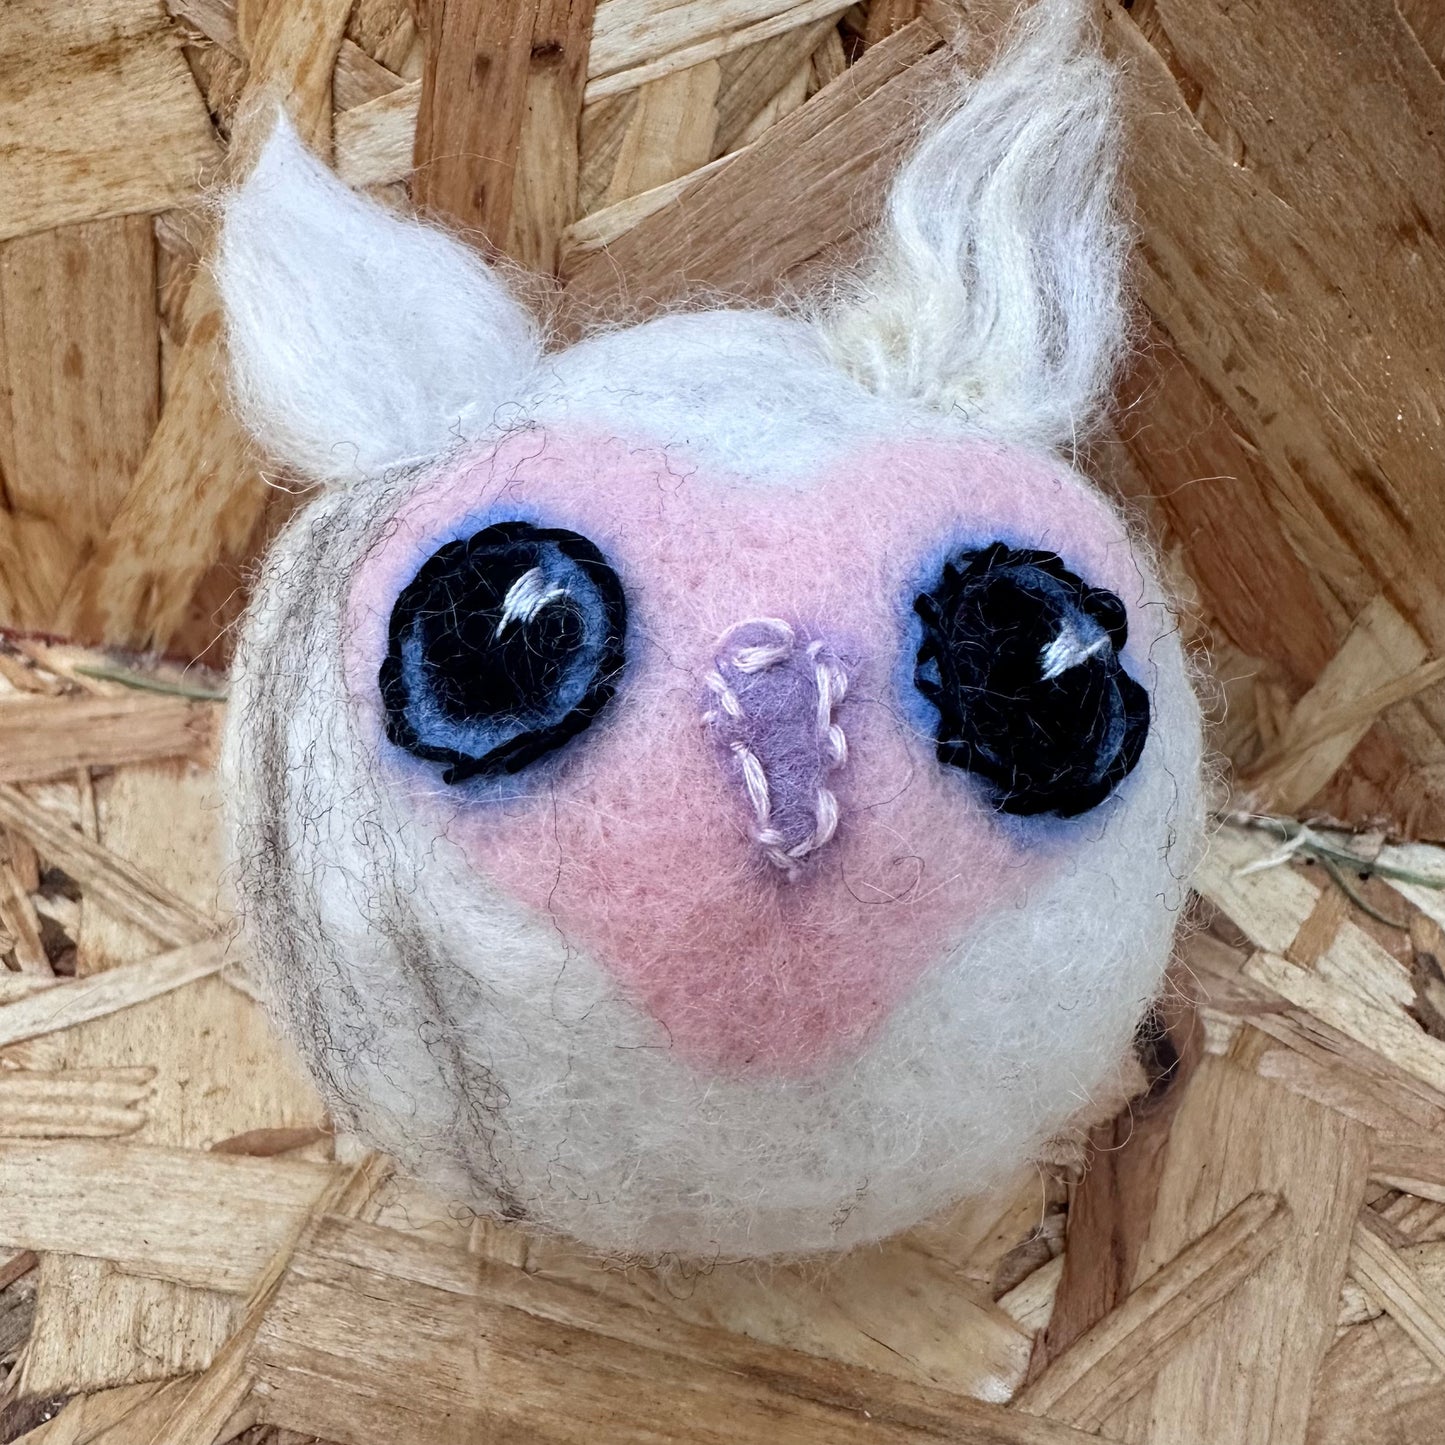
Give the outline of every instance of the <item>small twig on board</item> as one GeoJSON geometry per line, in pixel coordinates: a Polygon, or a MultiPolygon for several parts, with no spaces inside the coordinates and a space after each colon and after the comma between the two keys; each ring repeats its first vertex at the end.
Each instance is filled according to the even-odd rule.
{"type": "Polygon", "coordinates": [[[1428,874],[1363,858],[1346,847],[1333,842],[1304,823],[1281,817],[1243,812],[1225,814],[1225,821],[1234,825],[1274,832],[1282,838],[1282,845],[1272,853],[1239,869],[1237,876],[1245,876],[1279,866],[1298,856],[1318,862],[1351,903],[1368,916],[1389,927],[1408,932],[1409,923],[1389,916],[1367,901],[1349,879],[1347,870],[1358,873],[1362,878],[1377,877],[1390,881],[1428,888],[1445,889],[1445,874],[1428,874]]]}
{"type": "Polygon", "coordinates": [[[80,675],[99,680],[112,682],[138,690],[153,692],[201,701],[226,701],[228,696],[226,692],[169,682],[127,669],[84,665],[77,665],[73,670],[80,675]]]}

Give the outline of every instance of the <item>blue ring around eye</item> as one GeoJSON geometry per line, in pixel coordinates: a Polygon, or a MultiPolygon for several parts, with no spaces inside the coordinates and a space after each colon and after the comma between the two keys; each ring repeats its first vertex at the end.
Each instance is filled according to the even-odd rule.
{"type": "Polygon", "coordinates": [[[388,739],[416,757],[446,764],[444,782],[515,773],[587,729],[613,696],[625,660],[626,602],[618,577],[592,542],[574,532],[511,520],[497,523],[437,548],[400,593],[391,613],[387,653],[378,676],[388,739]]]}

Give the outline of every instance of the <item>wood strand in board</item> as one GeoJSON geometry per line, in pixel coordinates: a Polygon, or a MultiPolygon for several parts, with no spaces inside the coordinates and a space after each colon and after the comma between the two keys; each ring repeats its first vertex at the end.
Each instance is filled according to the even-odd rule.
{"type": "Polygon", "coordinates": [[[132,693],[124,696],[38,697],[0,704],[0,783],[26,783],[58,778],[83,767],[110,767],[168,757],[188,756],[207,762],[214,743],[220,711],[216,704],[185,699],[132,693]]]}
{"type": "MultiPolygon", "coordinates": [[[[695,0],[692,5],[668,6],[668,13],[698,22],[706,33],[685,41],[659,57],[654,47],[637,45],[619,34],[614,63],[621,63],[621,69],[589,78],[584,97],[589,104],[626,93],[671,74],[742,51],[820,21],[834,23],[847,7],[840,7],[837,0],[797,0],[783,5],[764,3],[762,17],[737,29],[715,29],[719,15],[757,7],[744,0],[741,6],[724,0],[695,0]]],[[[674,34],[681,36],[690,32],[681,26],[674,34]]],[[[594,55],[598,44],[598,35],[594,35],[594,55]]],[[[604,44],[613,37],[603,35],[604,44]]]]}
{"type": "MultiPolygon", "coordinates": [[[[287,0],[283,3],[244,8],[240,14],[255,18],[254,32],[247,37],[250,71],[242,107],[279,100],[303,137],[322,156],[329,159],[332,138],[333,78],[349,6],[339,0],[287,0]]],[[[257,122],[269,132],[270,115],[259,115],[257,122]]]]}
{"type": "Polygon", "coordinates": [[[1170,1129],[1199,1059],[1203,1043],[1196,1008],[1198,990],[1188,952],[1166,977],[1155,1015],[1174,1054],[1173,1068],[1117,1117],[1093,1129],[1084,1175],[1070,1192],[1060,1286],[1031,1360],[1031,1378],[1036,1378],[1054,1359],[1119,1306],[1129,1294],[1149,1229],[1170,1129]]]}
{"type": "Polygon", "coordinates": [[[204,105],[179,49],[172,43],[167,16],[154,0],[74,0],[63,5],[44,0],[9,0],[0,10],[0,133],[5,137],[4,164],[0,166],[0,240],[74,223],[166,208],[196,194],[219,160],[218,145],[204,105]]]}
{"type": "Polygon", "coordinates": [[[564,259],[565,305],[575,324],[591,312],[609,312],[623,302],[663,306],[700,287],[750,301],[764,299],[825,248],[842,240],[882,207],[883,181],[909,142],[922,100],[956,64],[949,54],[933,55],[942,41],[934,27],[918,20],[868,52],[855,66],[727,165],[706,176],[604,250],[564,259]]]}
{"type": "Polygon", "coordinates": [[[1109,1417],[1108,1427],[1136,1445],[1176,1445],[1198,1439],[1201,1445],[1305,1445],[1313,1383],[1332,1337],[1354,1224],[1363,1197],[1368,1169],[1368,1133],[1362,1126],[1222,1058],[1207,1055],[1199,1064],[1172,1127],[1147,1243],[1135,1274],[1140,1284],[1254,1192],[1280,1194],[1294,1220],[1257,1268],[1190,1330],[1183,1332],[1148,1384],[1109,1417]]]}
{"type": "Polygon", "coordinates": [[[251,1355],[265,1419],[351,1445],[396,1439],[415,1445],[467,1445],[479,1439],[523,1437],[552,1445],[591,1445],[600,1439],[695,1445],[852,1445],[907,1445],[940,1440],[986,1445],[1078,1445],[1097,1440],[1062,1425],[703,1327],[658,1319],[631,1307],[390,1230],[327,1218],[296,1251],[251,1355]]]}
{"type": "Polygon", "coordinates": [[[241,1296],[253,1291],[272,1257],[294,1234],[307,1213],[340,1173],[334,1166],[293,1159],[268,1159],[112,1141],[70,1140],[0,1144],[0,1244],[109,1261],[128,1274],[241,1296]]]}
{"type": "Polygon", "coordinates": [[[1278,1245],[1290,1226],[1290,1212],[1278,1194],[1258,1193],[1248,1196],[1205,1233],[1137,1287],[1116,1310],[1078,1339],[1014,1399],[1017,1408],[1087,1429],[1099,1429],[1113,1411],[1132,1398],[1151,1379],[1177,1337],[1205,1311],[1247,1280],[1278,1245]]]}
{"type": "Polygon", "coordinates": [[[166,1384],[151,1382],[121,1386],[92,1394],[73,1397],[58,1414],[21,1437],[14,1445],[108,1445],[107,1431],[166,1393],[174,1394],[181,1382],[173,1381],[166,1384]]]}
{"type": "Polygon", "coordinates": [[[1245,977],[1348,1037],[1381,1055],[1385,1060],[1419,1079],[1437,1098],[1445,1098],[1445,1043],[1431,1036],[1403,1011],[1389,1011],[1374,1006],[1354,993],[1282,958],[1262,951],[1251,955],[1244,968],[1245,977]]]}
{"type": "Polygon", "coordinates": [[[1354,1233],[1350,1256],[1351,1272],[1396,1321],[1439,1371],[1445,1372],[1445,1300],[1425,1284],[1386,1236],[1373,1212],[1368,1209],[1362,1212],[1354,1233]]]}
{"type": "Polygon", "coordinates": [[[1377,1135],[1372,1153],[1371,1178],[1415,1196],[1445,1204],[1445,1121],[1437,1120],[1429,1128],[1401,1130],[1397,1133],[1377,1135]]]}
{"type": "MultiPolygon", "coordinates": [[[[191,282],[185,301],[185,340],[170,366],[165,406],[134,481],[99,548],[72,579],[61,605],[60,624],[72,636],[145,650],[170,645],[186,625],[197,590],[214,569],[246,559],[273,493],[255,471],[250,444],[224,403],[221,305],[204,266],[191,282]]],[[[329,153],[331,132],[331,80],[351,0],[288,0],[265,7],[251,39],[250,69],[237,109],[256,126],[269,124],[268,100],[282,99],[305,140],[329,153]]],[[[246,158],[258,135],[250,129],[238,137],[228,161],[233,167],[246,158]]]]}
{"type": "MultiPolygon", "coordinates": [[[[150,217],[133,215],[68,226],[13,239],[0,245],[0,428],[1,506],[10,508],[24,537],[24,572],[36,595],[33,605],[8,611],[7,621],[20,626],[52,628],[65,590],[80,562],[103,536],[131,484],[155,426],[160,402],[160,339],[156,308],[156,255],[150,217]]],[[[0,768],[12,752],[0,739],[0,768]]]]}
{"type": "Polygon", "coordinates": [[[533,270],[554,271],[561,234],[575,217],[581,105],[593,16],[593,0],[425,0],[419,13],[425,60],[415,138],[413,196],[417,206],[478,234],[492,245],[533,270]]]}
{"type": "Polygon", "coordinates": [[[0,1140],[119,1137],[133,1132],[145,1124],[144,1103],[156,1070],[149,1066],[120,1066],[111,1068],[60,1070],[0,1069],[0,1140]]]}
{"type": "Polygon", "coordinates": [[[160,942],[179,947],[205,940],[215,933],[217,924],[113,852],[66,825],[56,814],[37,804],[12,785],[0,784],[0,824],[15,830],[36,848],[40,855],[80,883],[97,903],[151,933],[160,942]]]}
{"type": "Polygon", "coordinates": [[[153,1424],[148,1420],[118,1432],[110,1445],[212,1445],[227,1424],[246,1406],[254,1380],[247,1357],[282,1281],[294,1249],[310,1223],[327,1215],[348,1220],[361,1214],[393,1173],[390,1161],[370,1151],[348,1169],[336,1171],[311,1208],[274,1255],[252,1292],[239,1328],[217,1354],[210,1366],[191,1382],[166,1416],[153,1424]]]}
{"type": "Polygon", "coordinates": [[[227,961],[224,941],[208,939],[143,960],[80,978],[34,980],[31,987],[17,987],[17,981],[0,974],[0,1048],[66,1030],[140,1004],[220,971],[227,961]]]}
{"type": "Polygon", "coordinates": [[[1345,1328],[1332,1346],[1319,1375],[1313,1397],[1309,1445],[1414,1445],[1438,1438],[1440,1421],[1445,1417],[1445,1376],[1388,1313],[1345,1328]]]}
{"type": "Polygon", "coordinates": [[[7,935],[6,950],[12,951],[20,972],[33,978],[48,978],[53,972],[42,940],[38,915],[27,888],[18,875],[13,859],[13,850],[16,841],[0,833],[0,929],[7,935]]]}
{"type": "Polygon", "coordinates": [[[680,0],[602,0],[598,7],[588,69],[590,81],[629,70],[713,37],[723,40],[748,33],[751,27],[769,20],[781,22],[781,29],[792,29],[805,21],[799,19],[800,0],[680,0]]]}
{"type": "Polygon", "coordinates": [[[353,187],[384,185],[404,180],[412,174],[417,119],[422,87],[418,81],[408,83],[387,94],[337,114],[335,121],[335,145],[336,167],[339,177],[353,187]]]}

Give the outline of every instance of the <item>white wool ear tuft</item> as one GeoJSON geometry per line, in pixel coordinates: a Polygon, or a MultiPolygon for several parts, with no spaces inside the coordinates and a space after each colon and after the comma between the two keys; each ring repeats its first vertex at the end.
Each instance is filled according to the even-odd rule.
{"type": "Polygon", "coordinates": [[[896,178],[871,261],[857,286],[822,322],[839,364],[875,391],[966,415],[977,427],[1009,440],[1048,447],[1068,446],[1096,419],[1123,351],[1128,326],[1121,285],[1127,232],[1115,207],[1116,149],[1113,71],[1099,52],[1082,0],[1040,0],[1003,56],[967,89],[959,104],[928,132],[896,178]]]}
{"type": "Polygon", "coordinates": [[[304,147],[287,118],[280,115],[252,173],[226,200],[215,269],[226,314],[236,404],[249,427],[273,456],[318,480],[347,480],[434,456],[489,429],[499,406],[517,395],[540,354],[535,324],[495,274],[465,246],[438,230],[394,215],[348,189],[304,147]]]}

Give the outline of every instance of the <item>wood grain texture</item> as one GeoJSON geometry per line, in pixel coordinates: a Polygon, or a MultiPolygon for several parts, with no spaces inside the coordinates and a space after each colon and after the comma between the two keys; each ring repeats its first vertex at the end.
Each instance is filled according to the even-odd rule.
{"type": "Polygon", "coordinates": [[[1189,950],[1167,979],[1155,1017],[1162,1032],[1158,1050],[1160,1067],[1168,1070],[1152,1080],[1150,1091],[1117,1117],[1093,1130],[1087,1171],[1071,1192],[1067,1221],[1067,1247],[1058,1291],[1031,1367],[1032,1378],[1124,1302],[1132,1287],[1157,1199],[1159,1181],[1172,1124],[1200,1056],[1202,1037],[1195,1011],[1195,986],[1189,950]]]}
{"type": "Polygon", "coordinates": [[[0,1144],[0,1195],[6,1205],[0,1230],[8,1244],[49,1254],[81,1254],[107,1259],[129,1273],[170,1280],[182,1285],[244,1295],[254,1288],[271,1258],[301,1222],[335,1172],[332,1166],[298,1161],[262,1160],[176,1148],[88,1141],[0,1144]],[[77,1180],[93,1180],[95,1188],[77,1195],[77,1180]]]}
{"type": "MultiPolygon", "coordinates": [[[[1439,584],[1445,528],[1429,482],[1442,457],[1438,386],[1445,348],[1435,317],[1445,296],[1445,261],[1440,248],[1445,171],[1436,133],[1445,84],[1394,3],[1251,6],[1154,0],[1128,11],[1108,5],[1106,36],[1129,66],[1130,174],[1142,225],[1139,272],[1142,297],[1174,348],[1223,408],[1225,424],[1248,446],[1250,464],[1178,479],[1200,490],[1191,507],[1212,506],[1211,534],[1283,556],[1282,571],[1249,564],[1240,590],[1276,600],[1276,619],[1260,636],[1287,673],[1312,683],[1349,626],[1379,604],[1391,608],[1415,639],[1415,657],[1440,655],[1445,611],[1439,584]],[[1256,492],[1240,476],[1264,481],[1256,492]]],[[[1383,710],[1396,751],[1392,762],[1378,756],[1374,787],[1352,791],[1354,816],[1366,806],[1402,825],[1439,833],[1445,818],[1426,759],[1441,756],[1439,685],[1413,701],[1383,710]]],[[[1336,667],[1362,693],[1357,667],[1390,673],[1400,658],[1365,630],[1353,656],[1336,667]]],[[[1136,438],[1181,433],[1172,386],[1156,416],[1152,396],[1138,408],[1136,438]]],[[[1330,796],[1327,753],[1281,804],[1294,807],[1330,796]]],[[[1214,597],[1232,585],[1208,561],[1214,597]]]]}
{"type": "Polygon", "coordinates": [[[59,1033],[95,1019],[105,1018],[220,971],[225,962],[224,948],[218,941],[208,940],[91,975],[75,978],[24,982],[7,976],[0,977],[0,1047],[59,1033]]]}
{"type": "Polygon", "coordinates": [[[1036,1171],[1028,1171],[992,1198],[966,1202],[944,1217],[898,1238],[823,1265],[812,1260],[760,1270],[745,1263],[681,1271],[681,1278],[641,1269],[617,1270],[562,1241],[538,1240],[517,1229],[484,1222],[472,1233],[468,1247],[486,1258],[523,1267],[536,1278],[581,1288],[651,1314],[747,1335],[761,1344],[775,1345],[997,1403],[1006,1402],[1023,1381],[1032,1340],[994,1301],[993,1279],[1006,1255],[1038,1232],[1049,1203],[1036,1171]]]}
{"type": "Polygon", "coordinates": [[[87,887],[92,897],[119,918],[145,931],[154,941],[179,947],[208,939],[216,930],[216,921],[118,854],[92,840],[9,784],[0,786],[0,822],[27,840],[41,855],[87,887]]]}
{"type": "Polygon", "coordinates": [[[600,10],[594,41],[591,74],[584,96],[590,103],[623,94],[669,74],[748,49],[818,21],[835,22],[841,11],[837,0],[689,0],[681,5],[655,0],[612,0],[600,10]]]}
{"type": "Polygon", "coordinates": [[[131,1134],[143,1126],[146,1118],[145,1105],[155,1070],[146,1066],[115,1066],[110,1068],[69,1070],[35,1070],[17,1069],[0,1071],[0,1140],[116,1137],[131,1134]]]}
{"type": "Polygon", "coordinates": [[[593,0],[427,0],[418,12],[426,55],[416,132],[413,196],[420,207],[476,234],[480,241],[538,270],[553,270],[560,238],[576,211],[579,126],[593,15],[593,0]]]}
{"type": "Polygon", "coordinates": [[[252,1289],[237,1328],[218,1351],[210,1364],[181,1391],[173,1407],[154,1423],[130,1428],[113,1445],[210,1445],[227,1432],[230,1422],[247,1416],[255,1380],[248,1357],[263,1324],[271,1311],[296,1249],[314,1222],[324,1218],[354,1219],[366,1212],[378,1190],[389,1180],[394,1167],[385,1157],[367,1152],[350,1167],[335,1170],[307,1212],[269,1262],[252,1289]]]}
{"type": "Polygon", "coordinates": [[[679,300],[688,286],[755,302],[775,293],[793,273],[869,219],[871,209],[880,204],[879,181],[900,155],[921,101],[953,62],[946,55],[929,56],[941,42],[935,30],[920,20],[882,43],[805,107],[780,122],[757,145],[685,191],[602,252],[582,255],[565,269],[568,306],[576,313],[615,311],[622,301],[651,308],[679,300]]]}
{"type": "Polygon", "coordinates": [[[220,158],[208,115],[184,61],[169,41],[165,13],[151,0],[83,0],[59,6],[43,0],[13,0],[0,11],[0,133],[7,137],[0,163],[0,239],[75,223],[166,207],[195,194],[220,158]]]}
{"type": "MultiPolygon", "coordinates": [[[[143,1064],[155,1069],[145,1123],[130,1138],[135,1144],[194,1151],[257,1127],[317,1127],[325,1118],[313,1091],[273,1033],[254,1000],[214,974],[220,950],[209,946],[196,961],[200,976],[139,1001],[134,994],[186,968],[185,954],[157,960],[150,912],[163,889],[179,922],[214,908],[218,874],[217,814],[208,773],[183,762],[139,763],[115,774],[99,788],[98,849],[118,877],[156,880],[143,895],[147,908],[118,906],[105,890],[86,889],[77,948],[82,978],[59,988],[89,988],[113,1003],[119,994],[130,1001],[39,1042],[58,1046],[50,1066],[71,1069],[143,1064]],[[212,1072],[220,1056],[231,1061],[223,1081],[212,1072]]],[[[217,1228],[232,1194],[212,1186],[192,1195],[190,1235],[182,1225],[167,1243],[183,1254],[189,1237],[209,1279],[188,1278],[178,1270],[135,1272],[114,1256],[97,1257],[94,1244],[77,1240],[49,1255],[24,1377],[31,1391],[91,1389],[205,1368],[238,1325],[245,1309],[240,1294],[214,1289],[219,1275],[244,1292],[298,1215],[271,1201],[256,1208],[267,1217],[268,1244],[245,1257],[247,1228],[235,1236],[244,1256],[240,1268],[217,1228]]],[[[238,1163],[249,1180],[267,1163],[287,1170],[277,1188],[302,1195],[302,1209],[324,1184],[325,1174],[307,1181],[303,1161],[261,1161],[192,1154],[202,1169],[238,1163]]],[[[157,1211],[138,1194],[128,1211],[142,1227],[157,1211]]],[[[58,1170],[57,1179],[74,1178],[74,1171],[58,1170]]]]}
{"type": "Polygon", "coordinates": [[[35,597],[28,614],[16,608],[11,620],[37,627],[52,619],[73,572],[102,537],[131,484],[156,423],[160,401],[160,338],[157,318],[155,249],[150,219],[144,215],[65,226],[0,243],[0,502],[27,531],[25,566],[35,597]]]}
{"type": "MultiPolygon", "coordinates": [[[[231,592],[239,582],[238,565],[253,552],[273,495],[256,472],[250,445],[226,407],[220,307],[208,272],[201,270],[186,291],[181,348],[170,366],[164,409],[130,489],[101,545],[72,581],[60,607],[61,626],[72,635],[142,648],[171,646],[193,620],[192,608],[210,573],[232,568],[231,592]]],[[[326,153],[331,136],[331,81],[350,6],[346,0],[289,0],[266,7],[255,23],[248,76],[237,106],[257,124],[269,124],[268,103],[281,100],[306,139],[326,153]]],[[[218,630],[215,619],[202,617],[201,634],[210,638],[218,630]]]]}
{"type": "Polygon", "coordinates": [[[1333,1335],[1332,1312],[1343,1282],[1350,1241],[1367,1174],[1367,1138],[1362,1126],[1216,1058],[1203,1060],[1175,1121],[1147,1244],[1135,1273],[1140,1284],[1248,1197],[1259,1190],[1280,1194],[1297,1220],[1295,1228],[1266,1262],[1194,1330],[1163,1365],[1153,1383],[1108,1419],[1107,1427],[1133,1445],[1172,1445],[1191,1438],[1207,1420],[1209,1445],[1280,1445],[1304,1441],[1308,1424],[1312,1383],[1333,1335]]]}
{"type": "Polygon", "coordinates": [[[1019,1409],[1094,1430],[1149,1383],[1177,1343],[1178,1335],[1195,1327],[1199,1317],[1256,1273],[1285,1237],[1291,1220],[1280,1196],[1260,1192],[1247,1197],[1201,1236],[1131,1291],[1121,1305],[1073,1343],[1014,1399],[1019,1409]]]}
{"type": "Polygon", "coordinates": [[[756,1445],[786,1439],[792,1445],[891,1445],[945,1439],[979,1445],[1074,1445],[1094,1436],[873,1373],[755,1344],[742,1337],[670,1321],[664,1328],[640,1311],[387,1230],[326,1219],[296,1252],[251,1356],[266,1419],[353,1445],[378,1439],[405,1439],[419,1445],[459,1445],[482,1438],[577,1442],[605,1439],[756,1445]]]}
{"type": "MultiPolygon", "coordinates": [[[[1363,1441],[1399,1442],[1406,1445],[1433,1440],[1445,1415],[1445,1375],[1391,1315],[1382,1313],[1343,1327],[1329,1351],[1317,1381],[1308,1445],[1357,1445],[1363,1441]]],[[[1412,1270],[1424,1281],[1436,1300],[1445,1298],[1445,1247],[1438,1241],[1407,1245],[1400,1251],[1412,1270]]]]}
{"type": "Polygon", "coordinates": [[[1424,1281],[1392,1241],[1382,1222],[1367,1209],[1356,1225],[1351,1251],[1351,1272],[1371,1296],[1379,1302],[1438,1371],[1445,1373],[1445,1300],[1431,1282],[1424,1281]]]}
{"type": "Polygon", "coordinates": [[[112,766],[167,757],[187,756],[206,762],[215,743],[219,710],[213,703],[130,692],[123,695],[28,699],[0,706],[0,783],[35,782],[72,774],[77,767],[112,766]]]}

